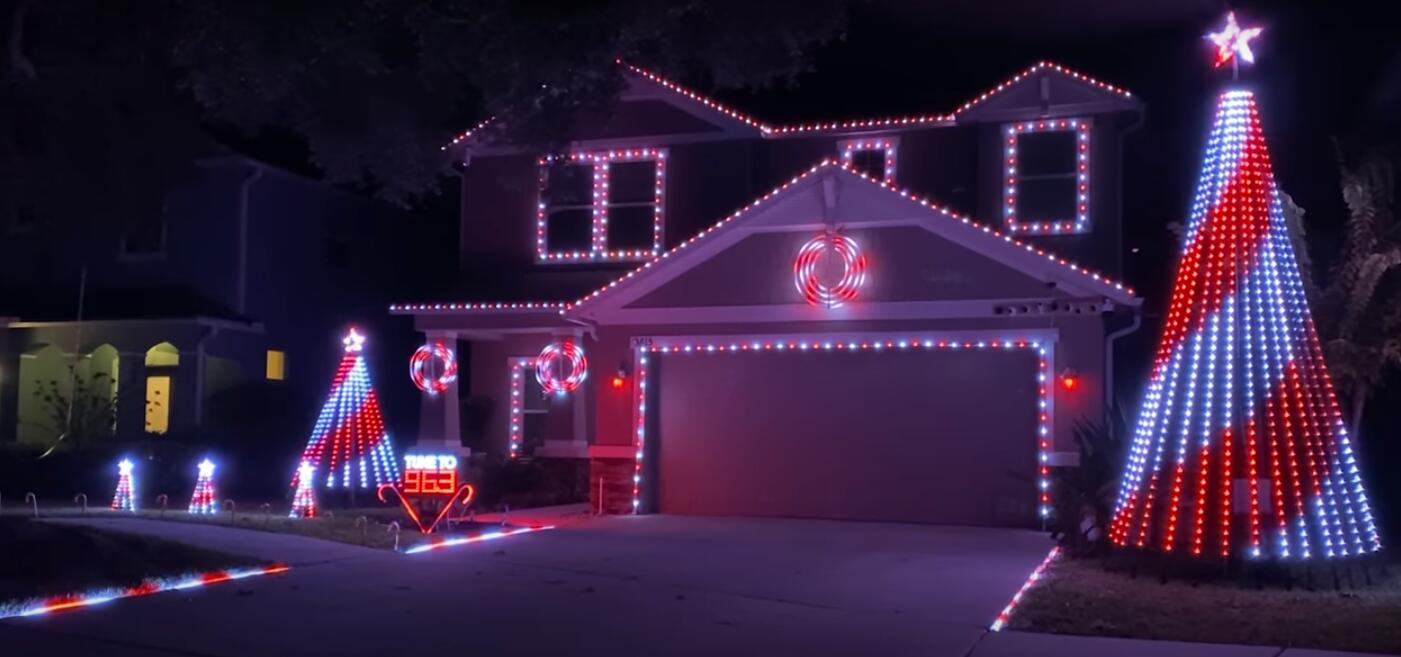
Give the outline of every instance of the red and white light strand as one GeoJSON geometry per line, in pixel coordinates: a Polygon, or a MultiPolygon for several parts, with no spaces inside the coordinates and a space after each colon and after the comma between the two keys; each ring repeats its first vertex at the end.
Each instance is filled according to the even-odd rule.
{"type": "Polygon", "coordinates": [[[632,507],[635,513],[640,512],[642,500],[642,476],[646,447],[647,405],[649,354],[696,354],[783,353],[806,354],[827,353],[890,352],[918,350],[1031,350],[1038,356],[1035,378],[1037,394],[1037,426],[1035,439],[1037,451],[1037,514],[1044,520],[1050,519],[1052,504],[1050,489],[1050,453],[1052,449],[1053,386],[1050,375],[1051,347],[1038,339],[960,339],[955,336],[895,337],[844,337],[745,338],[737,336],[731,340],[667,342],[653,339],[636,348],[637,382],[634,394],[634,467],[632,507]]]}
{"type": "Polygon", "coordinates": [[[397,304],[390,304],[389,309],[390,313],[459,312],[488,312],[492,313],[504,311],[537,312],[552,312],[557,311],[565,306],[567,302],[559,301],[535,301],[531,302],[480,302],[397,304]]]}
{"type": "Polygon", "coordinates": [[[608,292],[702,241],[727,225],[771,203],[776,197],[810,177],[830,168],[838,168],[848,171],[945,217],[1065,268],[1103,287],[1105,293],[1122,292],[1132,296],[1133,289],[1104,275],[1087,269],[1035,245],[1021,241],[919,195],[884,184],[850,168],[830,160],[824,160],[688,239],[623,275],[566,305],[559,313],[564,315],[584,304],[591,302],[608,292]]]}
{"type": "Polygon", "coordinates": [[[1053,548],[1043,560],[1033,571],[990,626],[989,631],[998,632],[1005,628],[1010,619],[1012,614],[1025,595],[1042,577],[1049,566],[1061,553],[1061,548],[1058,546],[1053,548]]]}
{"type": "Polygon", "coordinates": [[[1090,123],[1088,119],[1060,119],[1015,123],[1006,127],[1004,161],[1004,210],[1006,226],[1010,232],[1028,235],[1046,235],[1084,233],[1089,231],[1089,181],[1090,123]],[[1074,217],[1025,217],[1018,211],[1018,188],[1022,177],[1018,167],[1017,146],[1019,135],[1030,133],[1059,131],[1072,132],[1075,136],[1075,154],[1074,217]]]}
{"type": "Polygon", "coordinates": [[[198,464],[198,478],[187,511],[192,514],[217,514],[218,508],[213,480],[215,465],[210,459],[206,458],[198,464]]]}
{"type": "Polygon", "coordinates": [[[119,477],[112,502],[110,507],[112,510],[133,512],[138,510],[136,491],[133,474],[134,464],[128,459],[124,458],[118,465],[119,477]]]}
{"type": "Polygon", "coordinates": [[[855,299],[864,284],[867,260],[856,241],[837,233],[828,233],[814,238],[801,246],[794,262],[794,283],[798,291],[809,304],[829,308],[836,308],[855,299]],[[823,269],[829,269],[834,257],[840,272],[835,281],[829,284],[823,281],[823,269]]]}
{"type": "Polygon", "coordinates": [[[535,359],[535,372],[537,381],[545,394],[566,394],[574,391],[580,387],[587,377],[587,361],[582,348],[572,339],[566,339],[560,342],[554,342],[546,345],[535,359]]]}
{"type": "Polygon", "coordinates": [[[519,456],[521,452],[524,429],[524,374],[527,369],[533,369],[535,364],[535,358],[512,358],[510,362],[510,371],[509,430],[509,456],[513,459],[519,456]]]}
{"type": "Polygon", "coordinates": [[[513,527],[471,536],[450,538],[444,537],[435,537],[424,543],[402,550],[406,554],[415,554],[443,548],[496,540],[512,536],[556,529],[554,525],[513,527]]]}
{"type": "Polygon", "coordinates": [[[882,154],[883,164],[882,176],[879,181],[891,185],[895,184],[896,178],[897,151],[895,138],[885,138],[883,139],[867,139],[845,140],[839,143],[842,165],[849,168],[854,168],[854,160],[857,154],[863,152],[878,152],[882,154]]]}
{"type": "Polygon", "coordinates": [[[576,152],[563,157],[549,156],[538,159],[540,196],[537,200],[537,220],[536,253],[538,262],[555,263],[640,260],[653,257],[662,252],[665,198],[665,174],[667,153],[665,149],[644,148],[586,152],[576,152]],[[654,162],[652,237],[650,249],[612,249],[608,247],[610,198],[609,173],[611,164],[626,162],[654,162]],[[590,250],[556,250],[548,242],[549,205],[545,196],[551,163],[561,159],[577,164],[588,164],[592,170],[590,250]]]}
{"type": "Polygon", "coordinates": [[[174,577],[148,579],[135,586],[99,589],[82,593],[0,604],[0,619],[36,616],[88,607],[126,598],[139,597],[172,590],[188,590],[219,583],[264,575],[277,574],[289,571],[289,566],[282,564],[271,564],[265,566],[224,570],[174,577]]]}
{"type": "Polygon", "coordinates": [[[431,396],[445,392],[457,378],[458,366],[455,352],[440,339],[416,348],[410,359],[410,377],[416,387],[431,396]]]}

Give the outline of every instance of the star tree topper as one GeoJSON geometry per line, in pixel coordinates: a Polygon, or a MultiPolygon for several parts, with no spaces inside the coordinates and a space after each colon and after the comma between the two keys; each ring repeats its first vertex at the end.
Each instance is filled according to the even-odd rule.
{"type": "Polygon", "coordinates": [[[1246,29],[1240,29],[1233,11],[1226,15],[1226,24],[1223,29],[1217,32],[1208,33],[1205,38],[1211,41],[1216,47],[1216,54],[1213,64],[1217,69],[1228,63],[1232,64],[1234,71],[1239,65],[1240,60],[1252,65],[1255,61],[1254,53],[1250,46],[1250,41],[1260,36],[1263,30],[1259,27],[1253,27],[1246,29]]]}
{"type": "Polygon", "coordinates": [[[351,327],[348,334],[342,340],[344,346],[347,352],[359,352],[363,349],[363,345],[365,341],[365,337],[358,332],[356,328],[351,327]]]}

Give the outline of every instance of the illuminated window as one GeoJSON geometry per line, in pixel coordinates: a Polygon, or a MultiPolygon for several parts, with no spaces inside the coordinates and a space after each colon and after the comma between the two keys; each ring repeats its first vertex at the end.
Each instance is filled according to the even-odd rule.
{"type": "Polygon", "coordinates": [[[171,367],[175,367],[179,365],[179,353],[177,348],[169,342],[163,342],[154,346],[147,351],[145,358],[145,366],[148,368],[171,367]]]}
{"type": "Polygon", "coordinates": [[[266,372],[265,376],[266,380],[281,381],[285,379],[285,352],[277,350],[268,350],[266,353],[266,372]]]}
{"type": "Polygon", "coordinates": [[[147,376],[146,383],[145,429],[149,433],[163,434],[168,431],[172,377],[165,375],[147,376]]]}
{"type": "Polygon", "coordinates": [[[1004,209],[1006,224],[1012,232],[1027,234],[1053,234],[1080,233],[1089,231],[1088,195],[1090,122],[1083,119],[1062,119],[1017,123],[1006,126],[1004,149],[1005,178],[1004,209]]]}
{"type": "Polygon", "coordinates": [[[875,180],[891,184],[895,182],[897,149],[895,140],[888,138],[880,139],[862,139],[841,141],[838,146],[843,165],[850,168],[875,180]]]}
{"type": "Polygon", "coordinates": [[[665,151],[653,149],[632,149],[542,158],[539,162],[539,198],[537,210],[537,260],[551,262],[569,262],[600,260],[635,260],[653,257],[661,252],[664,203],[665,151]]]}

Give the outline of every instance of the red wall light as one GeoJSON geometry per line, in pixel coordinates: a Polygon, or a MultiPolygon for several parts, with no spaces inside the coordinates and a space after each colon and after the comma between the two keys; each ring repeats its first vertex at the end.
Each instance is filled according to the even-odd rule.
{"type": "Polygon", "coordinates": [[[1061,372],[1058,378],[1061,388],[1067,391],[1073,391],[1079,388],[1080,382],[1078,374],[1075,370],[1067,368],[1061,372]]]}

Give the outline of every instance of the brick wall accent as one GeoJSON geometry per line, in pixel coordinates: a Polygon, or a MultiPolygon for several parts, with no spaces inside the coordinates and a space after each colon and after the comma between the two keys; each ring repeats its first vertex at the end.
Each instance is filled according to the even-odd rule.
{"type": "Polygon", "coordinates": [[[591,510],[597,511],[601,508],[606,514],[625,514],[632,513],[632,496],[634,463],[632,459],[594,458],[590,460],[589,485],[589,500],[591,510]],[[603,499],[600,503],[600,493],[603,499]]]}

